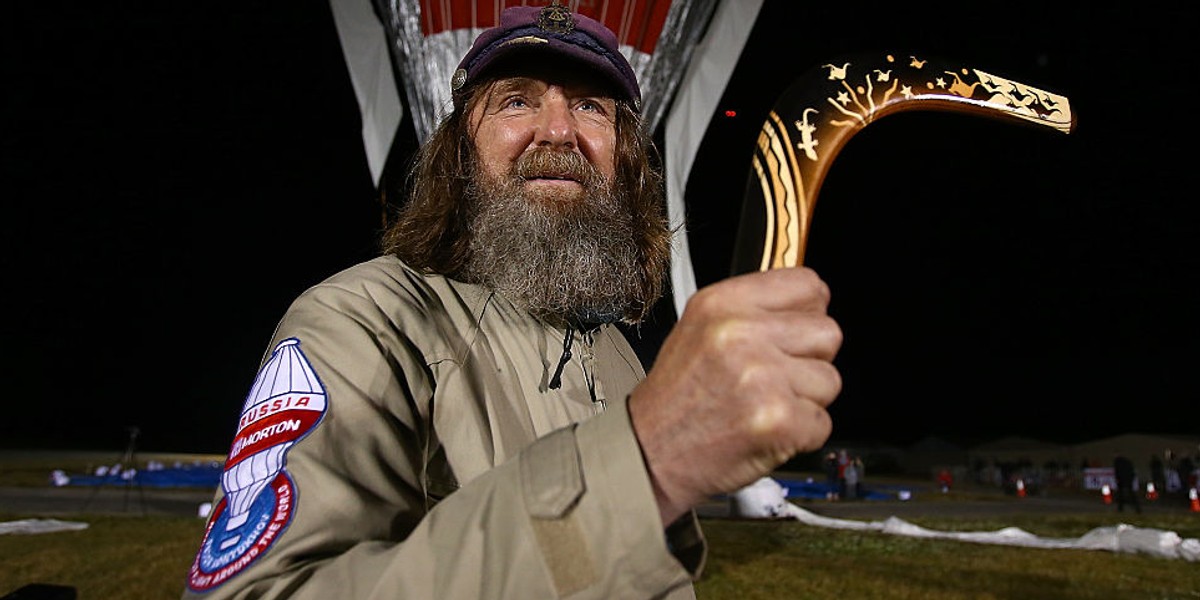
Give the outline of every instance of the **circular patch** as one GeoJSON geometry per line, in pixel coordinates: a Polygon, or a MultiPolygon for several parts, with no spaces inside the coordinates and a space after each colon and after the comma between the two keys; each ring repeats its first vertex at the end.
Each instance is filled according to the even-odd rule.
{"type": "Polygon", "coordinates": [[[209,590],[245,569],[270,548],[290,522],[294,513],[295,488],[286,473],[282,472],[255,499],[244,513],[233,515],[227,498],[221,499],[210,517],[200,549],[190,570],[187,583],[190,590],[200,592],[209,590]]]}

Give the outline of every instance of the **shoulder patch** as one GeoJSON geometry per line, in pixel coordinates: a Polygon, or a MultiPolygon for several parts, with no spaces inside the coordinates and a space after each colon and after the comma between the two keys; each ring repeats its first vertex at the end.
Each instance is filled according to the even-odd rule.
{"type": "Polygon", "coordinates": [[[290,338],[280,342],[260,370],[246,399],[221,481],[224,496],[211,513],[203,540],[188,577],[188,589],[198,592],[210,590],[243,570],[257,559],[278,539],[293,517],[296,503],[296,488],[285,468],[286,451],[319,423],[326,411],[326,392],[311,364],[301,350],[299,339],[290,338]]]}

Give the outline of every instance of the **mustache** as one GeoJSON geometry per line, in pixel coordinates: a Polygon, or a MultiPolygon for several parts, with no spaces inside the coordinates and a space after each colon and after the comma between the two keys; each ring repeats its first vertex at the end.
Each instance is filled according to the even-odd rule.
{"type": "Polygon", "coordinates": [[[605,178],[599,169],[586,160],[583,156],[576,152],[536,148],[521,155],[511,169],[513,177],[523,180],[543,178],[572,180],[578,182],[588,189],[596,189],[605,183],[605,178]]]}

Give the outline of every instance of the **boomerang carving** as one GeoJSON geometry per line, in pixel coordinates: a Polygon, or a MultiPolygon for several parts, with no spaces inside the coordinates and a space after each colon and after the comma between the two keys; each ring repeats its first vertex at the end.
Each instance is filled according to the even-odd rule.
{"type": "Polygon", "coordinates": [[[977,69],[955,66],[937,58],[909,56],[903,61],[895,56],[861,55],[838,58],[799,78],[779,97],[764,123],[757,142],[747,186],[733,264],[734,273],[802,265],[817,194],[834,159],[853,135],[884,116],[914,110],[957,112],[1048,128],[1066,134],[1074,130],[1075,122],[1068,98],[977,69]]]}

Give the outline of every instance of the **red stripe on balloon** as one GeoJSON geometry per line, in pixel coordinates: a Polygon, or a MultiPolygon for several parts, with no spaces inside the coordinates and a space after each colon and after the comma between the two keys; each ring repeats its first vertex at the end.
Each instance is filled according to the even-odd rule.
{"type": "MultiPolygon", "coordinates": [[[[578,0],[571,0],[565,4],[580,13],[602,22],[617,35],[620,43],[647,54],[653,53],[670,9],[671,0],[604,0],[600,2],[582,2],[578,0]]],[[[453,29],[483,28],[492,27],[498,24],[498,10],[513,6],[544,6],[550,4],[550,0],[420,0],[422,34],[426,36],[453,29]]]]}

